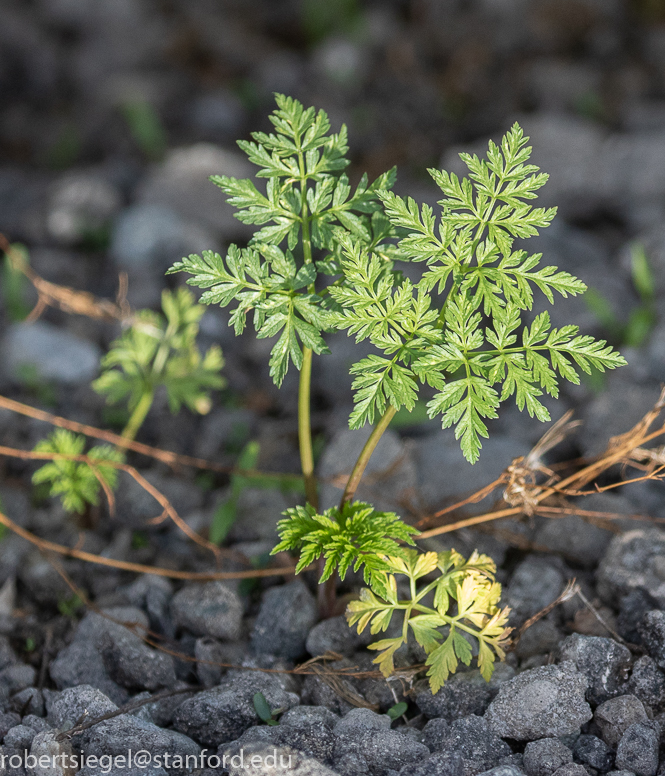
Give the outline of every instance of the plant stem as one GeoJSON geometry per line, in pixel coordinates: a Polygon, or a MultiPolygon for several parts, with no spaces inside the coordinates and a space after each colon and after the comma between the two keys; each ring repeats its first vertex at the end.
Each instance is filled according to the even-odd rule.
{"type": "Polygon", "coordinates": [[[389,405],[365,444],[355,464],[347,482],[340,506],[342,507],[353,499],[366,467],[381,437],[389,425],[392,419],[396,413],[396,409],[391,405],[389,405]]]}
{"type": "Polygon", "coordinates": [[[300,371],[298,403],[298,425],[301,466],[305,484],[306,500],[318,511],[318,495],[316,478],[314,474],[314,464],[311,431],[310,414],[310,392],[312,357],[312,350],[304,347],[302,367],[300,371]]]}
{"type": "Polygon", "coordinates": [[[138,403],[134,409],[127,424],[122,432],[121,436],[128,441],[133,441],[138,431],[145,419],[152,405],[154,397],[154,390],[146,388],[143,393],[138,403]]]}
{"type": "MultiPolygon", "coordinates": [[[[306,500],[318,511],[318,495],[316,479],[314,473],[314,467],[310,411],[311,376],[313,352],[311,348],[304,347],[303,352],[303,360],[300,372],[298,403],[298,422],[299,444],[302,471],[305,481],[306,500]]],[[[307,195],[307,181],[303,154],[299,150],[298,157],[301,180],[301,217],[303,258],[305,265],[313,262],[307,195]]],[[[308,288],[309,293],[315,293],[315,287],[312,283],[308,288]]]]}

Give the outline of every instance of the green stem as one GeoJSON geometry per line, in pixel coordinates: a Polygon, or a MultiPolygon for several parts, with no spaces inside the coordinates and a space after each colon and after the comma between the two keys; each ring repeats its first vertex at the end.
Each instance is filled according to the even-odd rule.
{"type": "Polygon", "coordinates": [[[391,405],[389,405],[365,444],[355,464],[347,482],[345,490],[341,500],[340,507],[353,500],[356,491],[369,461],[381,437],[387,428],[396,413],[396,409],[391,405]]]}
{"type": "Polygon", "coordinates": [[[122,432],[121,436],[128,441],[133,441],[138,431],[145,419],[152,405],[154,397],[154,390],[146,388],[143,393],[138,403],[134,409],[127,424],[122,432]]]}
{"type": "MultiPolygon", "coordinates": [[[[316,479],[314,473],[314,467],[310,411],[311,375],[313,353],[311,348],[303,348],[303,361],[300,372],[298,403],[298,421],[299,443],[302,473],[305,479],[306,500],[318,511],[318,496],[316,479]]],[[[307,201],[307,185],[303,153],[299,151],[298,157],[301,180],[301,216],[303,257],[305,265],[313,262],[308,206],[307,201]]],[[[315,293],[315,288],[312,283],[308,289],[309,293],[315,293]]]]}
{"type": "Polygon", "coordinates": [[[314,474],[314,465],[310,416],[310,393],[312,358],[312,349],[304,348],[302,367],[300,371],[298,405],[298,425],[301,466],[305,484],[306,500],[318,511],[318,495],[316,478],[314,474]]]}

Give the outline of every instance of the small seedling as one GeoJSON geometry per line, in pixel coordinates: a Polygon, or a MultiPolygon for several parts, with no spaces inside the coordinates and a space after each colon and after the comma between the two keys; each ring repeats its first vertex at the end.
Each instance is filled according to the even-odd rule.
{"type": "Polygon", "coordinates": [[[586,303],[613,340],[621,345],[631,347],[641,347],[649,337],[658,322],[655,300],[655,282],[646,252],[641,244],[637,243],[631,247],[631,274],[633,286],[640,300],[639,304],[631,313],[626,323],[622,322],[616,314],[611,304],[600,292],[593,288],[589,288],[586,297],[586,303]]]}
{"type": "Polygon", "coordinates": [[[202,358],[196,344],[199,322],[205,308],[195,303],[193,295],[184,288],[174,292],[164,291],[162,295],[163,316],[146,309],[138,313],[132,326],[118,339],[112,343],[110,350],[102,360],[103,373],[93,384],[93,389],[106,396],[111,405],[125,400],[132,414],[121,436],[133,440],[153,404],[156,390],[161,387],[165,389],[171,411],[176,414],[184,403],[191,410],[205,415],[211,407],[210,391],[221,388],[226,384],[220,374],[223,363],[221,350],[213,345],[202,358]]]}
{"type": "Polygon", "coordinates": [[[408,708],[408,704],[405,702],[399,702],[387,710],[386,714],[388,715],[393,722],[400,717],[404,715],[408,708]]]}
{"type": "Polygon", "coordinates": [[[475,464],[488,431],[484,420],[497,417],[498,405],[509,399],[543,422],[551,419],[540,399],[544,392],[557,397],[559,379],[579,383],[579,371],[614,369],[626,361],[604,342],[579,333],[574,324],[552,329],[548,311],[538,313],[530,325],[522,325],[522,314],[533,309],[536,290],[552,305],[555,292],[564,297],[582,294],[587,287],[571,274],[540,264],[542,256],[512,249],[515,238],[528,238],[548,226],[557,211],[529,205],[549,177],[528,162],[531,149],[516,123],[499,144],[490,142],[486,160],[462,153],[470,177],[462,179],[441,170],[428,171],[442,193],[438,218],[431,207],[393,194],[394,169],[370,183],[365,175],[354,190],[343,170],[347,165],[346,127],[332,135],[326,114],[277,94],[277,109],[270,117],[275,133],[253,133],[253,141],[238,141],[267,184],[259,189],[254,181],[213,176],[244,223],[260,226],[245,249],[231,244],[225,259],[210,250],[181,260],[170,271],[190,273],[189,284],[203,288],[202,304],[235,305],[229,322],[240,335],[250,312],[258,338],[275,337],[269,373],[280,387],[291,363],[299,370],[298,429],[307,505],[288,510],[278,526],[281,541],[274,551],[299,551],[298,572],[319,558],[321,582],[332,583],[334,573],[363,568],[367,588],[346,612],[350,623],[377,633],[385,629],[396,611],[404,614],[401,637],[382,640],[368,646],[382,653],[375,660],[387,676],[393,669],[393,655],[412,634],[428,654],[429,678],[435,692],[460,661],[469,664],[473,653],[469,638],[477,644],[479,669],[488,680],[506,641],[507,611],[498,608],[500,593],[491,559],[474,554],[467,561],[456,553],[419,553],[402,545],[413,544],[418,532],[394,515],[352,500],[377,443],[398,412],[414,413],[423,386],[436,391],[426,406],[428,418],[439,418],[443,428],[453,427],[466,459],[475,464]],[[326,333],[339,330],[371,343],[375,351],[352,366],[354,401],[349,427],[375,426],[350,473],[339,507],[319,512],[310,420],[310,386],[313,355],[327,355],[326,333]],[[424,270],[418,283],[407,280],[398,268],[400,261],[422,263],[424,270]],[[410,598],[398,600],[395,574],[409,579],[410,598]],[[438,577],[418,590],[417,582],[431,572],[438,577]],[[423,603],[428,592],[434,592],[433,607],[423,603]]]}
{"type": "MultiPolygon", "coordinates": [[[[97,462],[94,467],[85,462],[80,462],[63,458],[55,458],[38,469],[33,475],[32,480],[35,485],[48,484],[50,496],[59,496],[65,511],[83,514],[88,505],[95,506],[99,503],[99,495],[103,485],[112,491],[115,487],[117,479],[117,469],[111,466],[104,465],[104,461],[122,462],[123,458],[122,453],[109,445],[100,445],[92,448],[86,453],[87,457],[97,462]]],[[[65,456],[80,456],[84,454],[86,442],[85,437],[60,428],[55,430],[45,439],[40,441],[34,448],[35,452],[46,453],[65,456]]]]}
{"type": "Polygon", "coordinates": [[[263,693],[258,692],[253,695],[253,706],[258,717],[266,724],[270,726],[275,726],[279,724],[278,720],[275,717],[283,712],[283,709],[271,710],[271,709],[263,693]]]}
{"type": "Polygon", "coordinates": [[[75,594],[67,598],[63,598],[58,601],[58,609],[61,614],[66,617],[74,618],[79,610],[84,606],[84,601],[77,595],[75,594]]]}

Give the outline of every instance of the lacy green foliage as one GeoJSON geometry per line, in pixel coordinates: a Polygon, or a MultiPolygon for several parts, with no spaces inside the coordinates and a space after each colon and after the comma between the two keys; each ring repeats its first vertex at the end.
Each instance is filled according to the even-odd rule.
{"type": "Polygon", "coordinates": [[[106,394],[109,404],[127,400],[129,409],[133,411],[146,393],[152,395],[160,385],[166,389],[170,410],[175,413],[184,404],[193,411],[204,413],[210,409],[209,390],[222,388],[226,383],[219,373],[224,363],[220,348],[214,345],[202,357],[196,345],[199,322],[206,308],[195,303],[192,293],[185,289],[179,289],[175,292],[163,291],[162,306],[164,316],[149,310],[139,312],[130,328],[112,343],[111,349],[102,360],[103,373],[92,385],[97,392],[106,394]]]}
{"type": "Polygon", "coordinates": [[[282,95],[276,95],[277,109],[270,117],[275,133],[253,132],[253,141],[239,141],[239,146],[259,169],[255,177],[267,179],[260,191],[253,180],[214,175],[210,179],[226,193],[229,203],[238,208],[237,219],[258,227],[246,249],[231,245],[225,258],[210,251],[188,256],[169,271],[190,273],[189,284],[207,289],[200,302],[225,306],[237,302],[230,321],[238,335],[244,330],[249,311],[259,339],[281,334],[271,353],[270,373],[276,385],[281,385],[291,362],[300,370],[303,345],[318,354],[329,353],[323,334],[333,329],[332,310],[336,307],[325,289],[316,290],[318,275],[326,275],[329,283],[340,279],[339,250],[335,229],[343,228],[380,255],[388,265],[394,249],[382,241],[393,232],[377,196],[394,185],[395,169],[370,184],[365,175],[353,190],[343,170],[348,164],[346,127],[332,135],[327,115],[282,95]]]}
{"type": "Polygon", "coordinates": [[[398,541],[414,544],[413,537],[418,530],[403,523],[395,513],[377,511],[371,505],[361,502],[345,503],[344,508],[333,507],[320,514],[309,504],[286,510],[287,518],[279,522],[277,527],[281,542],[273,549],[272,554],[282,551],[298,550],[301,554],[296,569],[296,574],[322,556],[326,559],[320,582],[324,582],[337,570],[342,580],[351,566],[355,572],[363,566],[364,580],[369,584],[377,574],[385,573],[390,567],[383,556],[399,556],[404,550],[399,546],[398,541]]]}
{"type": "Polygon", "coordinates": [[[359,634],[369,625],[372,635],[386,631],[395,615],[402,617],[401,635],[374,642],[367,648],[381,652],[375,659],[385,677],[393,673],[395,652],[408,641],[409,630],[428,655],[426,662],[432,692],[436,693],[461,662],[469,666],[477,646],[476,659],[482,675],[488,682],[493,672],[495,658],[504,659],[504,647],[510,630],[507,626],[508,610],[497,608],[502,586],[494,580],[495,564],[489,557],[474,552],[467,562],[457,551],[420,553],[408,549],[399,556],[385,557],[388,571],[372,574],[370,589],[363,589],[359,600],[350,602],[346,615],[350,626],[357,625],[359,634]],[[408,579],[408,597],[401,599],[398,593],[397,574],[408,579]],[[417,589],[417,581],[434,573],[435,579],[417,589]]]}
{"type": "Polygon", "coordinates": [[[338,233],[345,282],[330,288],[330,294],[342,309],[332,315],[334,325],[355,334],[357,342],[368,338],[383,355],[371,355],[353,365],[355,400],[350,426],[361,427],[389,406],[410,410],[415,406],[420,382],[438,390],[427,406],[430,417],[441,416],[443,428],[453,426],[467,460],[476,462],[481,448],[480,438],[489,436],[484,419],[496,417],[498,404],[514,395],[518,407],[545,422],[551,417],[539,398],[545,392],[557,397],[559,377],[578,384],[578,368],[584,371],[612,369],[626,363],[607,343],[579,334],[574,324],[552,330],[548,312],[539,313],[531,325],[522,327],[521,313],[532,308],[536,288],[553,304],[555,291],[564,297],[583,293],[586,285],[568,273],[551,266],[540,267],[541,254],[528,255],[524,250],[513,250],[514,239],[535,235],[553,219],[556,209],[532,208],[528,203],[549,177],[527,162],[531,150],[517,123],[498,146],[490,141],[487,160],[461,153],[471,174],[460,181],[455,174],[429,170],[444,195],[438,220],[430,207],[385,191],[378,192],[392,226],[408,232],[398,243],[398,258],[426,264],[421,280],[416,285],[385,271],[377,254],[353,235],[338,233]],[[434,292],[442,296],[442,305],[435,305],[434,292]]]}
{"type": "Polygon", "coordinates": [[[87,505],[97,505],[99,501],[99,494],[103,481],[110,490],[114,490],[117,479],[117,469],[103,463],[110,461],[120,463],[124,460],[122,453],[108,445],[95,446],[85,453],[85,437],[63,429],[56,429],[45,439],[40,441],[34,448],[35,452],[51,453],[67,456],[78,456],[85,455],[95,462],[94,467],[86,462],[63,459],[54,459],[38,469],[33,475],[32,480],[34,484],[47,483],[50,487],[50,495],[60,496],[65,511],[83,513],[87,505]]]}

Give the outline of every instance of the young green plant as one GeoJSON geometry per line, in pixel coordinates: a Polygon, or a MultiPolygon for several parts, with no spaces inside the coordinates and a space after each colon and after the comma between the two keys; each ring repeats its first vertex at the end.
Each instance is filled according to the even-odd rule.
{"type": "Polygon", "coordinates": [[[580,371],[613,369],[626,362],[604,342],[580,334],[574,324],[552,329],[547,310],[539,313],[525,326],[521,317],[533,308],[535,290],[553,304],[555,292],[564,297],[584,293],[585,285],[568,273],[540,264],[541,256],[515,247],[515,240],[528,238],[549,225],[556,212],[529,205],[548,178],[528,162],[531,148],[517,123],[498,145],[490,141],[487,159],[461,154],[469,170],[468,179],[434,169],[429,172],[442,193],[438,218],[431,207],[393,194],[394,169],[369,186],[365,175],[353,192],[345,173],[346,129],[329,136],[327,116],[279,94],[272,120],[276,134],[254,133],[254,142],[239,142],[268,184],[260,192],[253,181],[214,176],[243,222],[260,226],[246,248],[231,246],[225,259],[212,251],[187,257],[172,268],[193,275],[187,282],[205,289],[201,303],[226,305],[237,302],[229,321],[240,334],[250,311],[259,338],[279,335],[270,358],[271,376],[280,386],[291,361],[300,371],[298,422],[302,466],[308,504],[288,510],[278,526],[281,541],[274,551],[300,551],[299,571],[317,559],[323,559],[321,582],[362,567],[369,590],[348,610],[349,621],[363,629],[371,621],[372,633],[385,629],[395,611],[404,612],[402,640],[369,645],[382,651],[376,662],[389,673],[394,652],[405,643],[410,631],[428,653],[432,686],[437,688],[459,661],[470,662],[469,637],[477,640],[480,669],[487,678],[506,638],[507,611],[498,609],[499,591],[492,560],[475,555],[467,562],[456,554],[422,554],[404,548],[418,533],[394,516],[353,500],[371,454],[398,410],[412,412],[425,385],[436,392],[427,405],[429,418],[440,417],[443,429],[454,426],[465,458],[475,464],[488,431],[485,421],[496,417],[499,404],[513,397],[519,408],[545,422],[551,417],[539,398],[545,392],[556,398],[560,378],[577,384],[580,371]],[[359,342],[367,339],[376,351],[351,366],[355,395],[350,428],[375,425],[350,474],[339,506],[319,512],[312,453],[309,406],[312,354],[328,354],[325,333],[344,329],[359,342]],[[396,270],[395,261],[422,263],[422,277],[415,283],[396,270]],[[410,598],[404,602],[396,597],[396,573],[409,579],[410,598]],[[418,591],[417,581],[438,571],[439,578],[418,591]],[[434,590],[436,602],[428,609],[422,598],[434,590]]]}
{"type": "MultiPolygon", "coordinates": [[[[220,348],[214,345],[202,357],[196,344],[199,322],[206,308],[195,303],[192,293],[185,288],[174,292],[164,291],[162,295],[163,316],[150,310],[144,310],[137,313],[130,327],[116,340],[102,360],[102,373],[92,386],[97,392],[106,395],[110,404],[126,401],[130,414],[122,435],[125,440],[132,441],[143,423],[153,403],[156,391],[161,388],[165,390],[171,412],[176,413],[184,403],[190,410],[203,414],[209,411],[211,404],[210,391],[224,387],[225,382],[220,374],[223,360],[220,348]]],[[[83,513],[88,505],[97,506],[101,487],[114,489],[118,470],[101,464],[92,468],[87,463],[56,458],[35,472],[33,479],[34,484],[48,484],[50,495],[59,495],[66,511],[83,513]]],[[[85,449],[85,437],[58,428],[35,447],[35,451],[68,456],[81,456],[85,449]]],[[[98,445],[87,452],[88,457],[121,462],[125,459],[122,450],[98,445]]]]}

